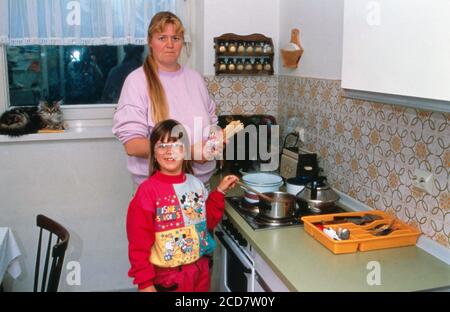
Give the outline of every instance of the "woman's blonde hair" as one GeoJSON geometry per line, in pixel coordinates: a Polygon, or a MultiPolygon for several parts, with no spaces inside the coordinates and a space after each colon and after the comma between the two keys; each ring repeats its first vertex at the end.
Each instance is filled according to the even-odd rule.
{"type": "Polygon", "coordinates": [[[151,114],[154,124],[169,118],[169,109],[166,95],[158,75],[158,66],[155,60],[152,52],[150,46],[151,39],[154,33],[159,32],[163,32],[168,23],[174,25],[175,32],[183,38],[185,30],[180,19],[174,14],[170,12],[158,12],[152,19],[148,28],[148,36],[147,38],[150,51],[144,63],[144,69],[148,85],[148,90],[151,102],[151,114]]]}

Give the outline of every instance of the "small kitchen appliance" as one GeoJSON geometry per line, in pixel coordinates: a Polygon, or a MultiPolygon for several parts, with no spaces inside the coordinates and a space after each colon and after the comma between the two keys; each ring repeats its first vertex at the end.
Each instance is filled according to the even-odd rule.
{"type": "MultiPolygon", "coordinates": [[[[222,115],[218,117],[218,125],[223,129],[232,121],[241,121],[246,129],[249,126],[254,126],[257,131],[251,131],[245,132],[245,146],[238,146],[239,140],[237,140],[237,134],[233,136],[225,148],[222,169],[235,174],[240,174],[242,171],[248,173],[261,171],[261,164],[270,163],[271,159],[265,160],[261,159],[259,151],[262,147],[270,150],[271,142],[271,133],[272,127],[277,125],[275,117],[268,115],[222,115]],[[265,136],[260,133],[260,126],[267,126],[267,134],[265,136]],[[263,144],[261,140],[266,140],[267,144],[263,144]],[[231,152],[227,153],[227,149],[232,148],[231,152]],[[252,153],[252,151],[256,151],[256,153],[252,153]]],[[[271,152],[267,150],[263,152],[271,152]]]]}

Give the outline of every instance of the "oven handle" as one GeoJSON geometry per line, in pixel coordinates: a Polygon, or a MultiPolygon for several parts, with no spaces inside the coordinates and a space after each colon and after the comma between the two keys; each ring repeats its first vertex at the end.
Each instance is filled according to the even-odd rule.
{"type": "Polygon", "coordinates": [[[220,231],[216,231],[215,233],[217,237],[221,243],[226,249],[229,252],[236,255],[245,267],[244,269],[244,273],[251,274],[253,270],[251,269],[253,266],[249,261],[242,256],[242,252],[238,250],[236,250],[237,248],[231,245],[233,244],[229,243],[228,243],[224,233],[220,231]]]}

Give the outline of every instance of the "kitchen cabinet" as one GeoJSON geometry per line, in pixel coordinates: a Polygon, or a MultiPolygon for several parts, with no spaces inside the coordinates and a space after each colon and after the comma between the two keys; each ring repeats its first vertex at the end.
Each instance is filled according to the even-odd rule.
{"type": "Polygon", "coordinates": [[[436,0],[431,2],[426,0],[345,0],[344,20],[342,76],[342,86],[346,96],[365,100],[395,104],[446,112],[450,112],[450,89],[447,84],[450,79],[450,40],[450,2],[446,0],[436,0]]]}
{"type": "Polygon", "coordinates": [[[255,292],[287,292],[290,290],[273,271],[263,258],[256,252],[254,252],[255,266],[256,271],[255,292]]]}

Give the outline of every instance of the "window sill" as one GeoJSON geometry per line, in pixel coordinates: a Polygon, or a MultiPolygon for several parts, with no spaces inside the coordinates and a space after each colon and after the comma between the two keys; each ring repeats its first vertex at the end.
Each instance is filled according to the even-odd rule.
{"type": "Polygon", "coordinates": [[[75,127],[72,127],[62,133],[41,133],[25,135],[20,137],[11,137],[3,135],[0,136],[0,144],[7,143],[25,142],[44,141],[55,141],[78,140],[101,139],[110,139],[115,138],[112,132],[112,127],[108,125],[108,126],[75,127]]]}

